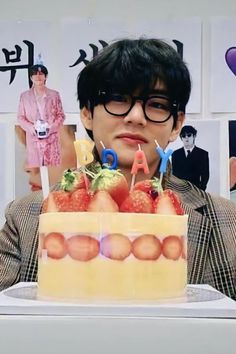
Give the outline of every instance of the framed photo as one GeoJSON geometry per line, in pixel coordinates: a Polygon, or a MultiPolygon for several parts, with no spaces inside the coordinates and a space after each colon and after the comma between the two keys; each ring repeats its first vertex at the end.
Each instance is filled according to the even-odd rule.
{"type": "MultiPolygon", "coordinates": [[[[26,195],[33,191],[41,190],[42,186],[40,168],[38,167],[32,167],[27,165],[26,146],[25,137],[25,133],[17,124],[15,127],[15,171],[14,175],[15,181],[15,196],[16,198],[25,196],[26,195]]],[[[76,137],[77,126],[74,124],[64,124],[60,129],[60,137],[61,159],[61,164],[58,166],[48,166],[47,170],[49,179],[49,184],[50,186],[60,181],[64,171],[68,168],[76,167],[76,158],[74,150],[74,141],[76,137]]]]}
{"type": "Polygon", "coordinates": [[[204,120],[203,119],[197,120],[198,119],[191,120],[187,119],[182,129],[184,133],[181,140],[179,136],[176,141],[167,147],[173,149],[172,160],[176,158],[176,161],[172,161],[173,169],[173,173],[178,177],[189,180],[193,183],[207,192],[229,198],[228,179],[228,143],[227,145],[228,139],[227,126],[223,121],[214,119],[204,120]],[[185,139],[190,132],[195,132],[194,143],[194,149],[185,149],[185,139]],[[174,170],[174,163],[183,169],[179,171],[176,167],[176,173],[174,170]],[[189,158],[194,159],[192,162],[189,162],[189,158]],[[197,185],[197,181],[201,181],[202,183],[197,185]],[[191,155],[187,156],[189,152],[189,150],[191,155]]]}

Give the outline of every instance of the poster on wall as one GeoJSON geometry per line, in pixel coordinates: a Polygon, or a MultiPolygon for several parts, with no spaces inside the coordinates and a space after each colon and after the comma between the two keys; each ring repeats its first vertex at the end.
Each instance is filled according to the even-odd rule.
{"type": "Polygon", "coordinates": [[[1,186],[0,209],[0,228],[4,221],[4,211],[6,206],[10,201],[14,199],[14,144],[11,143],[14,141],[14,130],[13,126],[5,122],[0,122],[0,149],[1,153],[0,176],[1,186]]]}
{"type": "Polygon", "coordinates": [[[136,36],[153,37],[162,39],[174,47],[183,59],[187,65],[191,74],[192,88],[191,96],[187,108],[187,113],[201,113],[201,59],[202,53],[201,42],[202,38],[201,33],[201,20],[198,18],[190,18],[188,19],[174,20],[174,19],[166,21],[167,20],[149,21],[139,21],[136,23],[132,23],[129,27],[129,32],[136,36]]]}
{"type": "Polygon", "coordinates": [[[0,112],[16,112],[18,108],[20,93],[30,88],[31,82],[29,75],[29,68],[34,64],[39,56],[49,70],[53,70],[51,53],[52,49],[52,39],[50,42],[51,30],[51,25],[49,22],[37,21],[0,21],[0,90],[1,94],[0,107],[0,112]]]}
{"type": "Polygon", "coordinates": [[[124,37],[135,38],[142,36],[159,38],[164,40],[170,44],[176,49],[187,64],[190,70],[193,84],[192,95],[187,108],[189,113],[199,113],[201,109],[200,95],[201,79],[201,20],[195,19],[174,21],[143,22],[129,22],[119,23],[99,22],[93,19],[66,19],[61,23],[62,33],[61,57],[63,62],[62,85],[61,90],[64,94],[65,108],[66,112],[77,112],[79,108],[76,96],[76,80],[79,73],[83,68],[97,53],[101,49],[113,41],[124,37]]]}
{"type": "Polygon", "coordinates": [[[76,87],[77,77],[79,73],[98,52],[100,50],[108,45],[113,40],[127,36],[127,32],[125,23],[119,22],[99,22],[95,19],[80,18],[76,19],[64,19],[61,23],[62,34],[61,49],[61,54],[62,66],[64,69],[62,75],[62,83],[61,92],[63,89],[63,94],[65,105],[65,112],[79,112],[79,106],[76,95],[76,87]],[[64,90],[65,86],[68,90],[64,90]]]}
{"type": "Polygon", "coordinates": [[[100,22],[94,19],[75,18],[77,19],[64,19],[60,24],[58,33],[52,32],[52,23],[41,21],[0,21],[0,87],[1,93],[0,112],[16,112],[18,107],[20,93],[28,89],[31,84],[29,76],[29,67],[36,62],[39,56],[49,71],[47,83],[48,87],[58,90],[61,95],[64,109],[66,113],[77,113],[79,109],[76,94],[76,80],[79,72],[97,53],[101,49],[114,40],[126,37],[132,38],[142,36],[161,38],[169,43],[176,49],[187,64],[191,73],[193,85],[192,93],[188,107],[188,113],[199,113],[201,109],[200,99],[201,75],[201,21],[196,19],[149,22],[100,22]]]}
{"type": "Polygon", "coordinates": [[[227,134],[227,130],[222,128],[223,123],[219,120],[187,119],[180,133],[180,135],[174,143],[169,144],[169,148],[173,149],[173,153],[171,158],[173,167],[173,174],[180,178],[185,179],[195,184],[201,189],[213,194],[229,198],[227,173],[228,167],[228,147],[224,142],[228,140],[227,134]],[[210,137],[209,136],[209,131],[211,132],[210,137]],[[225,174],[221,173],[225,170],[225,174]]]}
{"type": "MultiPolygon", "coordinates": [[[[16,198],[25,196],[26,195],[33,191],[37,191],[42,189],[41,176],[39,167],[32,167],[27,164],[27,158],[26,145],[25,132],[17,125],[15,128],[15,135],[13,139],[15,138],[15,172],[14,176],[15,182],[15,196],[16,198]]],[[[48,166],[49,184],[51,186],[59,182],[61,178],[63,173],[65,169],[76,167],[76,158],[74,148],[74,141],[76,137],[77,126],[72,124],[68,125],[63,125],[59,131],[61,151],[61,161],[60,165],[56,166],[48,166]]]]}
{"type": "Polygon", "coordinates": [[[211,21],[211,52],[210,59],[211,57],[210,66],[210,109],[212,113],[221,112],[236,112],[236,107],[235,93],[236,91],[236,35],[235,37],[236,29],[236,19],[224,18],[213,18],[211,21]]]}

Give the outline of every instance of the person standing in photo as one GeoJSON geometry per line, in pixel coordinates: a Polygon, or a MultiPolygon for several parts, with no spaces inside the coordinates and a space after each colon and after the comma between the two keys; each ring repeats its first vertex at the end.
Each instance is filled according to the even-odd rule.
{"type": "Polygon", "coordinates": [[[59,134],[59,129],[63,122],[65,117],[59,93],[56,91],[46,87],[46,82],[48,74],[47,68],[44,65],[38,64],[30,67],[30,77],[33,84],[32,88],[22,93],[20,99],[17,117],[20,126],[26,133],[27,163],[28,167],[57,166],[61,164],[61,154],[59,134]]]}
{"type": "MultiPolygon", "coordinates": [[[[59,134],[61,150],[61,164],[57,166],[48,166],[49,185],[51,186],[56,184],[61,180],[64,171],[69,168],[76,168],[77,163],[75,150],[74,147],[74,142],[76,139],[76,125],[62,125],[59,130],[59,134]]],[[[17,185],[21,191],[27,188],[27,194],[31,191],[35,191],[42,190],[42,185],[40,171],[40,167],[29,167],[27,161],[25,160],[26,156],[24,149],[22,151],[19,149],[16,156],[18,160],[20,160],[23,165],[22,167],[22,171],[16,170],[15,178],[17,179],[20,178],[20,181],[16,181],[16,193],[17,191],[17,185]],[[21,185],[26,181],[21,179],[23,173],[26,173],[28,182],[28,186],[21,185]]],[[[26,133],[18,124],[15,128],[17,140],[26,148],[26,133]]],[[[17,144],[16,147],[20,147],[17,144]]]]}
{"type": "Polygon", "coordinates": [[[209,178],[209,159],[208,152],[200,148],[195,145],[195,140],[197,135],[197,131],[194,127],[190,125],[185,125],[182,129],[180,133],[180,137],[183,143],[183,147],[174,151],[172,155],[172,167],[173,173],[176,177],[187,180],[194,184],[199,188],[205,191],[207,187],[207,185],[209,178]]]}

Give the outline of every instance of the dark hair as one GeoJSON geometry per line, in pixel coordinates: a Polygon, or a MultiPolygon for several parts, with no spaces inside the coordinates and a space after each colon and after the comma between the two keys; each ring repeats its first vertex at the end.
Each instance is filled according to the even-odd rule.
{"type": "Polygon", "coordinates": [[[40,64],[35,64],[37,65],[34,65],[29,68],[29,72],[30,76],[37,74],[37,72],[41,71],[46,77],[48,75],[48,71],[46,67],[45,66],[40,64]]]}
{"type": "Polygon", "coordinates": [[[137,89],[143,94],[148,93],[153,89],[158,79],[164,86],[171,101],[176,101],[179,106],[179,111],[185,112],[185,107],[189,99],[191,88],[191,84],[190,75],[187,67],[175,49],[168,44],[161,40],[140,38],[141,39],[125,39],[117,41],[109,45],[99,52],[97,56],[87,64],[87,65],[81,72],[78,77],[77,86],[77,97],[80,104],[80,108],[87,107],[93,112],[94,107],[98,104],[97,98],[100,90],[106,91],[115,90],[125,93],[132,93],[137,89]]]}
{"type": "Polygon", "coordinates": [[[196,136],[197,135],[197,131],[193,126],[189,125],[185,125],[181,130],[180,134],[180,138],[181,138],[187,134],[193,134],[193,136],[196,136]]]}

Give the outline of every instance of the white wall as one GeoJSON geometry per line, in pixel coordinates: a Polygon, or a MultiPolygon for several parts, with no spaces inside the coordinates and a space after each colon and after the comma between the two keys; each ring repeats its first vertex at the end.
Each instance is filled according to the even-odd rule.
{"type": "MultiPolygon", "coordinates": [[[[210,47],[210,22],[211,17],[220,16],[236,16],[236,0],[194,0],[171,0],[167,1],[159,0],[118,0],[114,1],[102,0],[42,0],[38,1],[34,0],[0,0],[1,9],[0,14],[0,20],[47,20],[52,21],[55,41],[55,47],[52,49],[59,52],[59,42],[60,38],[59,27],[59,21],[66,17],[88,17],[88,19],[119,21],[123,20],[132,22],[140,20],[169,20],[194,17],[199,17],[202,21],[203,25],[202,32],[202,69],[202,111],[200,115],[194,115],[190,118],[212,117],[209,107],[209,65],[210,57],[209,53],[210,47]]],[[[53,72],[49,74],[54,83],[58,83],[58,78],[53,76],[53,72]]],[[[234,118],[234,114],[229,114],[228,116],[217,114],[217,117],[234,118]]],[[[4,118],[0,113],[0,120],[4,118]]]]}

